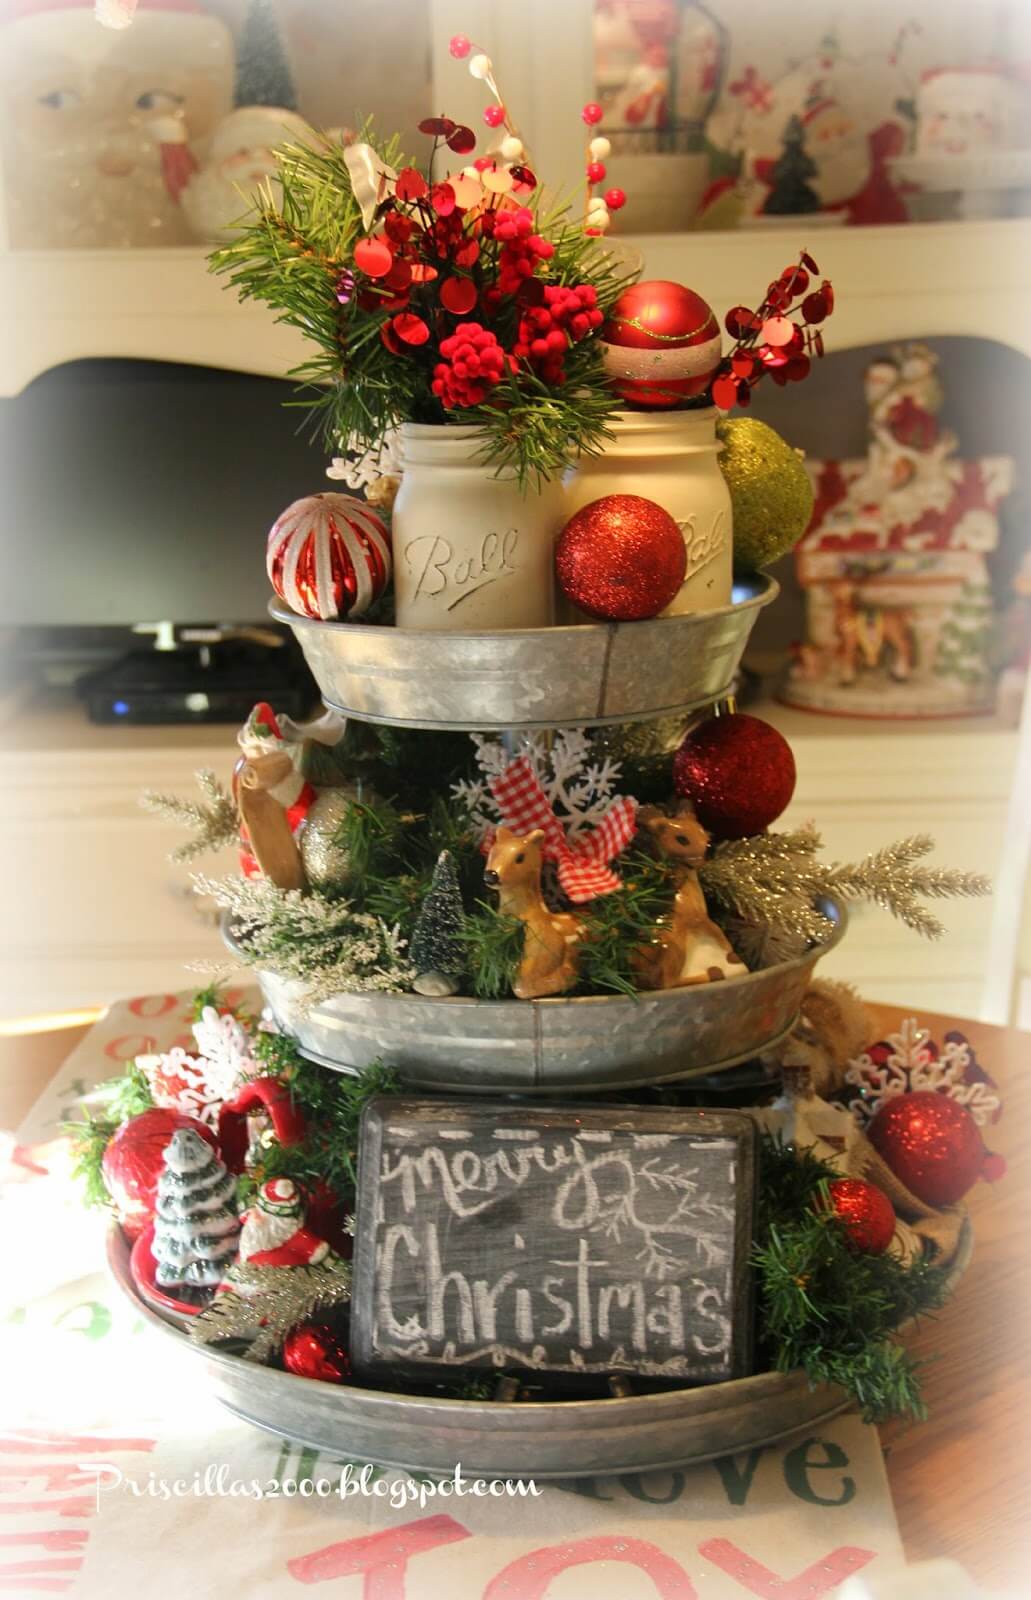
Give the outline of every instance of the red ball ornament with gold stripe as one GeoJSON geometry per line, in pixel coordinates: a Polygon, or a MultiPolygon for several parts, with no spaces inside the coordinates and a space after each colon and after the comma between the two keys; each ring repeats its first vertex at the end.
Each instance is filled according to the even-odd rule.
{"type": "Polygon", "coordinates": [[[721,360],[722,342],[720,327],[710,306],[696,292],[670,280],[654,280],[631,285],[616,301],[601,332],[606,370],[619,395],[631,405],[668,410],[705,393],[721,360]]]}
{"type": "Polygon", "coordinates": [[[328,492],[297,499],[281,514],[268,535],[267,572],[275,593],[295,612],[321,620],[359,618],[384,591],[391,574],[390,536],[384,523],[363,501],[339,493],[328,492]]]}

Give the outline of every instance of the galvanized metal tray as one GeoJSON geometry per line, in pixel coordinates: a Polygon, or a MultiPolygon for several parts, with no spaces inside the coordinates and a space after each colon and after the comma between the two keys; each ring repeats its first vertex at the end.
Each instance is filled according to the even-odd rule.
{"type": "MultiPolygon", "coordinates": [[[[633,997],[616,995],[566,999],[484,1001],[462,997],[435,999],[412,994],[342,993],[306,1011],[302,983],[258,968],[255,973],[267,1003],[280,1026],[294,1036],[306,1057],[333,1070],[355,1073],[377,1058],[396,1068],[406,1085],[422,1089],[491,1094],[506,1092],[535,1095],[618,1090],[688,1078],[735,1065],[772,1046],[792,1029],[815,965],[845,934],[846,912],[838,902],[821,905],[835,925],[825,938],[797,958],[734,979],[633,997]]],[[[225,921],[222,934],[233,953],[241,952],[225,921]]]]}
{"type": "MultiPolygon", "coordinates": [[[[197,1345],[150,1310],[137,1294],[129,1270],[129,1249],[118,1227],[111,1230],[107,1256],[113,1276],[142,1319],[202,1362],[213,1396],[236,1416],[274,1434],[335,1455],[408,1471],[451,1475],[459,1461],[468,1476],[551,1479],[622,1474],[689,1466],[726,1454],[753,1449],[824,1422],[852,1403],[844,1391],[831,1385],[811,1389],[803,1373],[769,1373],[717,1385],[633,1397],[578,1401],[494,1403],[403,1395],[300,1378],[197,1345]]],[[[966,1269],[973,1251],[972,1229],[966,1221],[951,1276],[953,1281],[966,1269]]]]}
{"type": "Polygon", "coordinates": [[[406,630],[389,626],[315,620],[298,615],[277,601],[269,604],[272,617],[292,627],[327,705],[360,719],[415,728],[481,731],[587,725],[649,719],[702,708],[730,694],[741,657],[760,610],[779,593],[777,582],[764,574],[736,584],[731,605],[706,612],[647,621],[469,633],[406,630]]]}

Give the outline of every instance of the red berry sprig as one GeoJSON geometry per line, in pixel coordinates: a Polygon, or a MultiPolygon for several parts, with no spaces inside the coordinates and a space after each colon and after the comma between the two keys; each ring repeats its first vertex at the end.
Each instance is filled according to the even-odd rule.
{"type": "Polygon", "coordinates": [[[832,312],[835,304],[831,281],[823,279],[815,289],[810,286],[819,269],[809,252],[802,251],[798,262],[785,268],[778,279],[771,283],[760,306],[754,311],[744,306],[733,307],[725,316],[725,327],[735,342],[729,354],[722,359],[710,388],[711,401],[721,409],[749,405],[751,390],[767,372],[779,386],[804,379],[809,374],[812,359],[824,355],[823,339],[818,327],[832,312]]]}
{"type": "MultiPolygon", "coordinates": [[[[622,208],[626,203],[626,193],[618,187],[609,188],[602,197],[594,192],[605,181],[608,175],[605,163],[611,152],[611,142],[601,134],[593,134],[587,139],[585,157],[586,190],[585,213],[585,232],[590,235],[601,235],[607,231],[611,223],[611,213],[622,208]]],[[[590,131],[602,120],[602,108],[594,101],[584,106],[581,116],[590,131]]]]}
{"type": "Polygon", "coordinates": [[[452,37],[449,43],[449,52],[455,59],[466,60],[469,72],[476,79],[485,83],[494,100],[484,108],[483,120],[490,129],[505,129],[500,146],[500,154],[506,162],[521,164],[514,169],[517,184],[524,188],[536,188],[536,181],[526,164],[529,159],[525,146],[516,126],[509,115],[494,72],[493,64],[488,54],[473,43],[467,36],[459,34],[452,37]]]}

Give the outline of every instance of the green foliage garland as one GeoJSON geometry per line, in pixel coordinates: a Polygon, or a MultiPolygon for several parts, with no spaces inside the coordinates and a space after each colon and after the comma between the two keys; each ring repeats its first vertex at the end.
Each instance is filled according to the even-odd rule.
{"type": "Polygon", "coordinates": [[[921,1261],[907,1267],[890,1254],[860,1254],[850,1247],[844,1227],[827,1204],[827,1185],[841,1175],[808,1151],[798,1151],[765,1135],[761,1146],[758,1223],[753,1258],[757,1274],[760,1353],[775,1371],[805,1370],[811,1384],[836,1383],[852,1395],[869,1422],[897,1415],[925,1416],[915,1363],[891,1337],[903,1322],[940,1307],[948,1289],[948,1270],[921,1261]]]}

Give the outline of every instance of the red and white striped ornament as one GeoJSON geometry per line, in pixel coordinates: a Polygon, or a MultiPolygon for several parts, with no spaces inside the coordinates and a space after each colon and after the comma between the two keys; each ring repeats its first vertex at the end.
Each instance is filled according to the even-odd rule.
{"type": "Polygon", "coordinates": [[[722,346],[720,327],[709,305],[696,292],[667,279],[633,284],[615,302],[601,331],[605,369],[621,397],[633,405],[668,410],[705,392],[721,360],[722,346]]]}
{"type": "Polygon", "coordinates": [[[268,535],[267,572],[275,593],[296,613],[323,620],[359,617],[383,593],[391,574],[390,536],[384,522],[362,501],[339,493],[327,492],[298,499],[281,514],[268,535]]]}

